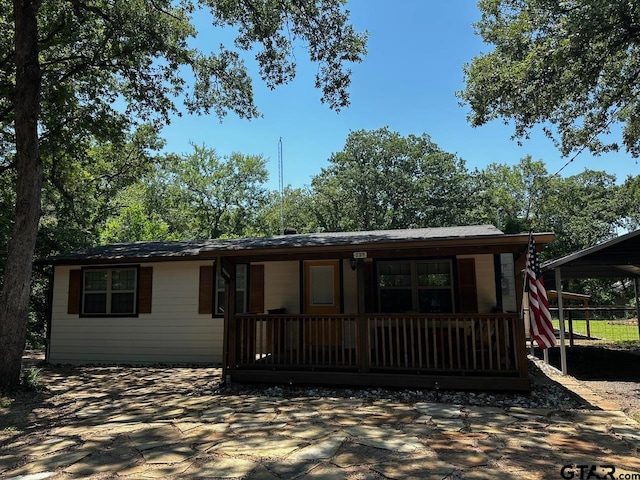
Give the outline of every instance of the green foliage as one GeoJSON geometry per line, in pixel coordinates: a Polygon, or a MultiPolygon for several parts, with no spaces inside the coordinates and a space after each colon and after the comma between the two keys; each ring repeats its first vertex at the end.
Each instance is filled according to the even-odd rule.
{"type": "Polygon", "coordinates": [[[627,206],[621,224],[631,232],[640,228],[640,175],[633,177],[629,175],[619,190],[619,195],[618,204],[627,206]]]}
{"type": "Polygon", "coordinates": [[[556,234],[556,240],[544,250],[546,258],[556,258],[612,238],[616,236],[616,227],[620,226],[620,221],[624,216],[625,205],[619,203],[619,187],[615,182],[615,176],[599,171],[586,170],[579,174],[561,179],[555,178],[549,180],[548,196],[540,207],[539,212],[541,225],[547,230],[552,231],[556,234]]]}
{"type": "Polygon", "coordinates": [[[42,369],[34,367],[30,367],[28,368],[24,368],[21,370],[20,381],[21,386],[24,390],[33,391],[38,391],[43,389],[44,387],[42,383],[42,369]]]}
{"type": "MultiPolygon", "coordinates": [[[[39,51],[42,74],[42,89],[39,115],[41,155],[45,172],[43,212],[36,256],[72,250],[95,243],[107,220],[126,207],[114,199],[136,180],[144,177],[153,161],[149,152],[163,147],[157,133],[172,112],[181,114],[180,99],[189,114],[215,112],[220,118],[231,112],[248,119],[259,115],[253,100],[252,82],[239,52],[254,50],[264,80],[271,88],[291,80],[294,72],[294,43],[303,42],[311,60],[319,65],[316,86],[323,90],[323,100],[336,110],[348,105],[349,62],[359,62],[366,53],[366,33],[355,33],[341,0],[319,0],[303,5],[291,0],[280,2],[229,1],[221,2],[119,1],[103,3],[42,1],[39,11],[39,51]],[[236,42],[212,52],[200,51],[188,45],[197,33],[192,20],[195,13],[210,18],[213,27],[236,29],[236,42]]],[[[13,218],[15,170],[14,160],[13,103],[15,83],[13,3],[0,0],[0,151],[0,247],[7,245],[13,218]]],[[[104,239],[115,239],[128,224],[139,233],[125,238],[166,236],[162,220],[150,218],[151,225],[142,226],[139,209],[123,212],[122,225],[111,224],[104,239]]],[[[0,254],[0,273],[3,269],[4,254],[0,254]]]]}
{"type": "Polygon", "coordinates": [[[547,198],[547,187],[548,173],[543,161],[535,161],[528,156],[521,159],[518,164],[511,165],[497,164],[490,164],[481,171],[476,171],[472,180],[477,202],[473,206],[473,217],[476,222],[493,224],[509,233],[519,233],[530,229],[542,202],[547,198]]]}
{"type": "Polygon", "coordinates": [[[312,189],[314,200],[314,210],[320,227],[328,231],[392,229],[415,227],[444,226],[464,224],[468,221],[467,213],[470,209],[471,203],[469,176],[463,161],[452,154],[442,151],[427,135],[403,137],[387,128],[372,131],[357,131],[349,133],[343,151],[333,154],[329,160],[330,165],[312,179],[312,189]]]}
{"type": "Polygon", "coordinates": [[[283,191],[282,200],[279,192],[270,192],[267,197],[261,209],[257,228],[254,233],[258,235],[262,234],[270,235],[283,234],[283,230],[289,228],[293,228],[299,233],[310,233],[319,230],[319,225],[315,213],[316,199],[308,188],[293,188],[288,186],[283,191]],[[282,227],[281,224],[281,211],[282,213],[282,227]]]}
{"type": "Polygon", "coordinates": [[[633,156],[640,154],[640,102],[638,98],[640,59],[640,5],[625,0],[562,2],[543,0],[481,0],[478,5],[483,17],[475,26],[478,34],[495,49],[474,59],[464,68],[466,87],[458,96],[472,109],[468,119],[475,127],[499,118],[514,122],[516,138],[526,138],[533,125],[542,124],[547,135],[555,140],[564,156],[585,147],[596,153],[618,149],[620,140],[633,156]],[[622,136],[617,142],[607,135],[611,126],[618,123],[624,125],[622,136]]]}
{"type": "Polygon", "coordinates": [[[265,160],[261,157],[234,153],[227,158],[220,158],[211,147],[193,145],[194,152],[180,156],[172,154],[166,156],[140,180],[125,189],[114,204],[116,213],[109,218],[100,232],[101,242],[126,242],[146,240],[183,240],[242,236],[261,233],[260,212],[268,198],[264,184],[268,177],[265,160]]]}
{"type": "MultiPolygon", "coordinates": [[[[43,0],[39,10],[39,48],[42,72],[42,97],[40,117],[43,127],[41,148],[55,150],[59,145],[82,151],[87,141],[95,138],[112,141],[129,130],[139,120],[165,123],[170,113],[181,111],[175,100],[182,99],[189,113],[215,113],[222,119],[229,111],[247,119],[260,115],[254,103],[252,83],[239,52],[254,50],[262,78],[271,89],[289,81],[295,74],[294,43],[303,42],[310,59],[319,65],[315,86],[323,91],[322,100],[335,110],[348,105],[349,63],[359,62],[366,53],[367,34],[355,32],[341,0],[318,0],[302,4],[293,0],[279,2],[238,0],[221,2],[194,1],[140,0],[89,3],[43,0]],[[232,46],[220,45],[218,51],[202,51],[190,47],[190,39],[198,34],[193,23],[194,13],[209,18],[213,27],[228,27],[236,30],[236,38],[232,46]]],[[[0,112],[0,150],[11,151],[12,100],[15,77],[14,72],[12,2],[0,0],[3,14],[0,18],[0,112]]]]}
{"type": "Polygon", "coordinates": [[[221,158],[209,147],[193,145],[193,153],[181,156],[171,156],[165,159],[163,177],[164,188],[167,194],[165,198],[174,218],[179,219],[183,232],[191,238],[218,238],[224,235],[231,237],[243,236],[246,230],[255,223],[258,210],[266,197],[265,183],[268,177],[265,160],[260,156],[243,155],[239,153],[233,153],[227,158],[221,158]]]}
{"type": "Polygon", "coordinates": [[[50,271],[46,268],[39,267],[34,269],[32,276],[32,289],[31,293],[28,324],[26,342],[26,349],[43,349],[46,345],[46,330],[49,301],[49,289],[51,286],[51,279],[50,271]]]}
{"type": "Polygon", "coordinates": [[[100,233],[100,243],[104,244],[113,243],[126,243],[138,241],[150,241],[171,240],[169,233],[169,225],[155,213],[147,215],[143,205],[139,204],[131,204],[122,208],[116,216],[109,218],[106,223],[104,228],[100,233]]]}
{"type": "Polygon", "coordinates": [[[563,178],[549,175],[543,161],[535,161],[526,156],[513,166],[490,164],[483,170],[475,172],[473,180],[477,199],[473,216],[481,223],[497,223],[497,216],[501,217],[499,228],[508,233],[518,233],[530,230],[555,232],[556,240],[543,251],[543,258],[557,258],[612,238],[630,210],[628,203],[621,201],[620,186],[616,185],[615,176],[602,171],[586,170],[580,174],[563,178]]]}

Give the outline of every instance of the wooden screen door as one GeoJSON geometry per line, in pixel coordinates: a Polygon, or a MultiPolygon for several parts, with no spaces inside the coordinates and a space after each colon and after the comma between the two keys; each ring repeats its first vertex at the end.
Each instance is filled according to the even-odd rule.
{"type": "MultiPolygon", "coordinates": [[[[304,261],[304,314],[316,315],[320,316],[325,315],[339,314],[341,301],[340,294],[340,279],[339,260],[324,260],[320,261],[304,261]]],[[[330,348],[340,344],[341,338],[342,326],[339,319],[333,318],[304,319],[304,336],[306,345],[321,349],[330,348]]]]}
{"type": "Polygon", "coordinates": [[[307,314],[339,314],[341,301],[340,294],[340,281],[339,260],[323,260],[319,261],[304,261],[304,312],[307,314]]]}

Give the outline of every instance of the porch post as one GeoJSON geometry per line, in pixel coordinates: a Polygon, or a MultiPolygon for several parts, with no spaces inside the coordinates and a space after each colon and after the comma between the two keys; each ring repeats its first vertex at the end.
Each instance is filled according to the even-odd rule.
{"type": "MultiPolygon", "coordinates": [[[[223,315],[223,346],[222,369],[222,374],[221,381],[226,383],[226,377],[230,363],[229,354],[229,337],[230,331],[228,314],[227,316],[226,311],[223,315]]],[[[220,275],[221,277],[221,257],[217,256],[215,260],[213,273],[212,276],[212,293],[211,306],[212,316],[214,316],[216,312],[216,302],[215,298],[217,295],[217,280],[220,275]]],[[[225,296],[226,298],[226,291],[225,296]]]]}
{"type": "Polygon", "coordinates": [[[639,339],[640,339],[640,304],[639,300],[640,290],[640,284],[639,279],[640,277],[636,275],[634,278],[634,291],[635,295],[636,313],[636,319],[637,319],[639,339]]]}
{"type": "Polygon", "coordinates": [[[358,364],[360,373],[368,373],[369,369],[369,357],[368,353],[369,347],[369,334],[365,309],[365,293],[366,283],[364,265],[363,259],[357,259],[357,290],[358,306],[357,329],[358,364]]]}
{"type": "Polygon", "coordinates": [[[567,375],[566,349],[565,340],[564,318],[563,309],[562,284],[561,283],[561,268],[558,267],[554,270],[558,304],[559,325],[560,341],[561,369],[563,375],[567,375]]]}

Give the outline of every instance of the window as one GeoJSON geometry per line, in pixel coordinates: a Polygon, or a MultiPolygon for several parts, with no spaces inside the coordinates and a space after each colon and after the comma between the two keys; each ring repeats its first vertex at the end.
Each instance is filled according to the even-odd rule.
{"type": "Polygon", "coordinates": [[[451,260],[435,260],[433,261],[416,261],[382,262],[378,263],[379,306],[382,313],[453,313],[453,292],[452,269],[451,260]]]}
{"type": "MultiPolygon", "coordinates": [[[[240,264],[236,266],[236,292],[235,297],[236,309],[236,313],[244,313],[246,309],[247,273],[247,264],[240,264]]],[[[215,315],[224,315],[225,297],[225,283],[223,278],[217,277],[216,283],[215,308],[215,315]]]]}
{"type": "Polygon", "coordinates": [[[83,282],[82,313],[86,315],[136,315],[136,300],[137,268],[121,268],[113,269],[83,269],[83,282]]]}
{"type": "Polygon", "coordinates": [[[334,265],[312,265],[309,272],[310,280],[310,305],[315,306],[335,306],[334,283],[334,265]]]}

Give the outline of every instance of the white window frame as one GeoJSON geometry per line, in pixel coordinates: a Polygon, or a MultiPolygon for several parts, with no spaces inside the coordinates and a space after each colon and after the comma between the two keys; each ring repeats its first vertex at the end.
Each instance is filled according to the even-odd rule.
{"type": "Polygon", "coordinates": [[[81,315],[86,317],[97,316],[133,316],[137,315],[138,294],[138,267],[101,268],[87,268],[82,270],[82,311],[81,315]],[[112,297],[115,293],[119,294],[132,293],[133,297],[132,311],[128,312],[112,312],[112,297]],[[132,271],[134,275],[133,285],[133,289],[121,290],[113,290],[113,272],[124,272],[126,271],[132,271]],[[106,299],[105,312],[86,312],[86,296],[89,294],[106,294],[106,299]],[[86,290],[87,273],[106,272],[107,273],[106,290],[86,290]]]}

